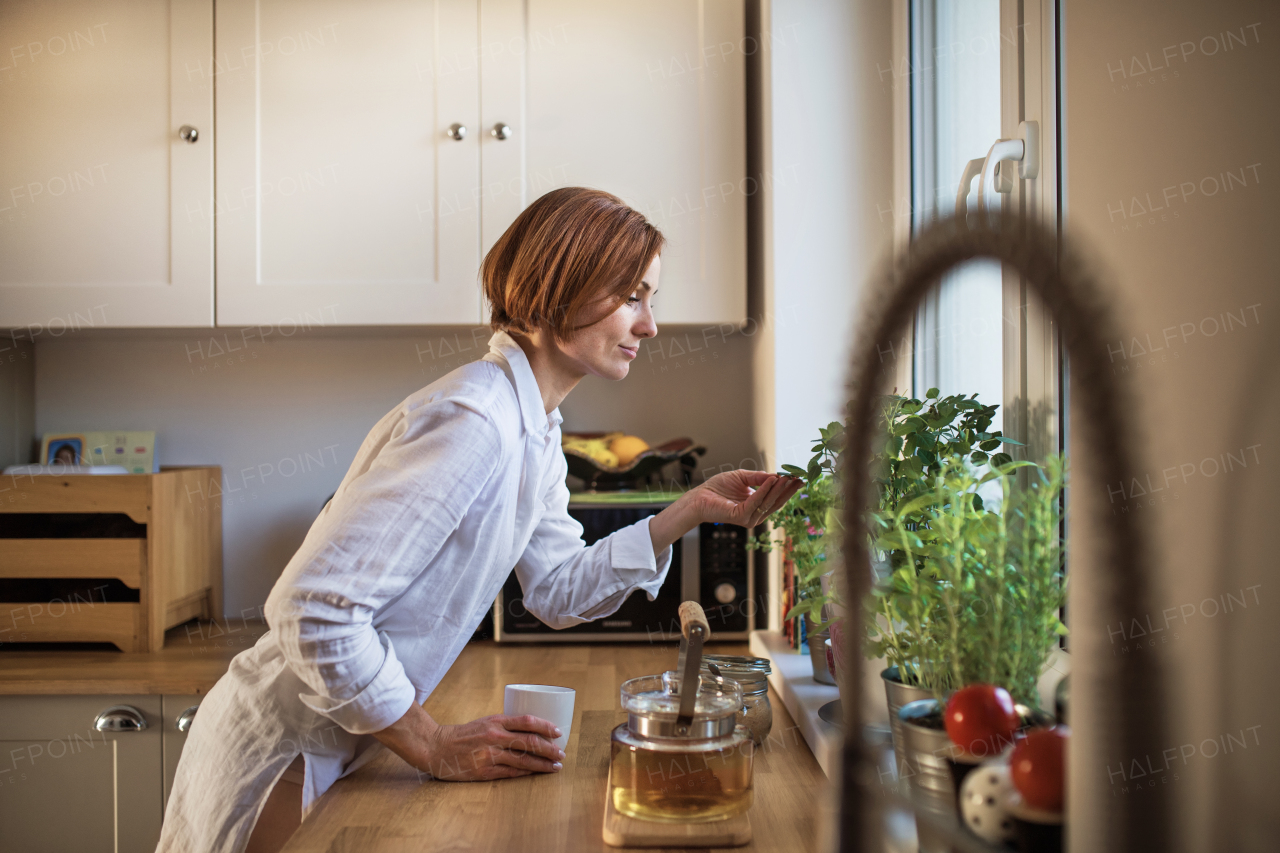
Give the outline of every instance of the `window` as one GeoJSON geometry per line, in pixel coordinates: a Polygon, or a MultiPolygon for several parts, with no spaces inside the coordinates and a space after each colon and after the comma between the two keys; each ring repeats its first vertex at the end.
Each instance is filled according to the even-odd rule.
{"type": "MultiPolygon", "coordinates": [[[[1000,0],[919,0],[912,9],[912,152],[913,231],[934,219],[953,215],[960,177],[968,161],[985,156],[993,141],[1001,136],[1000,0]]],[[[991,405],[1003,403],[1002,332],[1002,286],[1000,265],[992,261],[976,261],[954,271],[927,297],[916,315],[913,379],[917,394],[933,386],[945,394],[978,392],[979,400],[991,405]]],[[[1001,429],[1001,407],[991,429],[1001,429]]]]}
{"type": "MultiPolygon", "coordinates": [[[[1057,93],[1053,68],[1055,25],[1052,0],[908,0],[906,22],[910,86],[905,96],[909,124],[911,227],[913,234],[935,219],[954,215],[960,181],[968,162],[985,158],[995,140],[1016,136],[1020,121],[1036,121],[1040,127],[1040,175],[1034,180],[1015,180],[1012,193],[1001,194],[1001,203],[1052,223],[1057,221],[1056,114],[1057,93]]],[[[952,271],[923,301],[916,314],[910,378],[917,397],[933,386],[945,394],[978,392],[980,402],[1000,405],[993,428],[1027,443],[1026,458],[1039,459],[1061,448],[1059,356],[1054,325],[1017,275],[994,261],[976,261],[952,271]]],[[[967,206],[976,208],[979,181],[974,179],[967,206]]]]}

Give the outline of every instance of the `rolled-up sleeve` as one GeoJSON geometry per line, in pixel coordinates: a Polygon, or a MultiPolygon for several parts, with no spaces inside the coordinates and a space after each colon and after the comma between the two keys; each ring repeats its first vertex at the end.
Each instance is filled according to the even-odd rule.
{"type": "Polygon", "coordinates": [[[375,612],[400,596],[428,565],[471,506],[502,458],[499,432],[480,406],[473,407],[455,399],[430,403],[387,416],[397,418],[381,447],[361,449],[371,454],[364,472],[351,473],[293,557],[267,600],[266,617],[290,669],[315,692],[299,695],[302,702],[355,735],[382,730],[405,714],[417,696],[388,636],[374,629],[375,612]]]}
{"type": "Polygon", "coordinates": [[[616,611],[631,593],[642,589],[652,601],[665,579],[672,560],[671,545],[655,557],[647,517],[588,546],[582,540],[583,527],[568,514],[569,492],[564,478],[568,467],[560,453],[544,502],[544,513],[515,569],[522,588],[524,607],[552,628],[564,628],[609,615],[616,611]]]}

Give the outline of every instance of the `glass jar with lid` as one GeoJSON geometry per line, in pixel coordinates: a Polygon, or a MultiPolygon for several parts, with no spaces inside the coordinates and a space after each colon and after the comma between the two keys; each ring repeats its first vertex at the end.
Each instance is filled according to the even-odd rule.
{"type": "Polygon", "coordinates": [[[714,679],[717,673],[720,677],[737,682],[741,687],[744,705],[738,714],[738,723],[749,730],[755,744],[760,745],[768,735],[772,727],[773,715],[768,693],[768,675],[772,672],[769,659],[749,656],[703,654],[701,668],[703,676],[714,679]]]}
{"type": "Polygon", "coordinates": [[[742,689],[734,680],[700,677],[691,721],[682,725],[679,716],[681,679],[674,671],[627,680],[621,687],[621,701],[629,720],[613,730],[611,738],[610,795],[615,810],[633,818],[663,822],[696,823],[723,820],[745,812],[752,802],[752,768],[754,745],[749,731],[735,721],[742,704],[742,689]]]}

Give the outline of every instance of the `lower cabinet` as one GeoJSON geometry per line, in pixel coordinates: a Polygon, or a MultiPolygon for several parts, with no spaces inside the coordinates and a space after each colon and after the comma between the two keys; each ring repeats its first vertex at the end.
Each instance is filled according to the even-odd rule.
{"type": "Polygon", "coordinates": [[[203,697],[196,695],[183,696],[177,695],[165,695],[161,697],[163,718],[162,733],[163,783],[163,802],[166,807],[172,789],[178,763],[187,735],[187,730],[203,697]]]}
{"type": "Polygon", "coordinates": [[[180,715],[199,701],[199,697],[146,695],[80,695],[72,696],[0,696],[0,849],[36,853],[129,853],[154,850],[159,838],[163,812],[185,736],[177,727],[180,715]]]}

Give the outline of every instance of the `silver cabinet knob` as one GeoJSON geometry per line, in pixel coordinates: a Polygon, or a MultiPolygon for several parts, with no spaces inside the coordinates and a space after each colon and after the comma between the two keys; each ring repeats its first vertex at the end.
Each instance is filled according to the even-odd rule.
{"type": "Polygon", "coordinates": [[[142,713],[134,707],[126,705],[116,705],[108,708],[98,714],[93,723],[93,728],[100,732],[118,732],[141,731],[148,728],[148,724],[142,713]]]}
{"type": "Polygon", "coordinates": [[[460,141],[464,139],[467,133],[467,128],[463,125],[459,123],[454,123],[447,129],[446,133],[448,137],[456,141],[460,141]]]}
{"type": "Polygon", "coordinates": [[[178,731],[184,734],[188,732],[195,718],[199,705],[194,705],[187,708],[179,714],[176,720],[176,727],[178,731]]]}
{"type": "Polygon", "coordinates": [[[490,132],[492,136],[498,140],[505,140],[510,138],[513,134],[512,128],[505,123],[499,122],[493,126],[490,132]]]}
{"type": "Polygon", "coordinates": [[[179,137],[190,145],[196,143],[199,137],[199,133],[198,129],[190,125],[183,124],[179,130],[179,137]]]}

